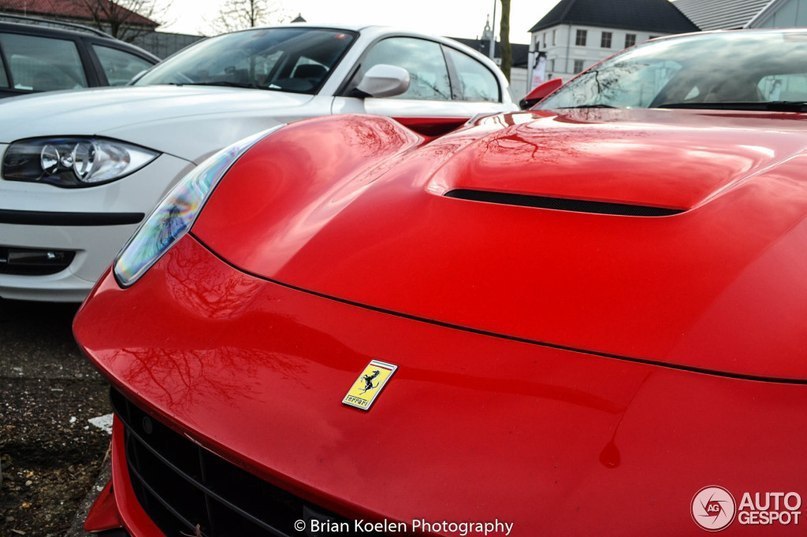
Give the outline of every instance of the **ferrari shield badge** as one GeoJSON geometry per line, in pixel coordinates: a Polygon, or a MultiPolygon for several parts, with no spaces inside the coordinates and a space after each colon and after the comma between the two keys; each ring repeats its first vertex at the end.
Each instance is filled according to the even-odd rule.
{"type": "Polygon", "coordinates": [[[342,401],[343,404],[365,410],[369,410],[376,398],[387,382],[396,370],[398,366],[376,360],[372,360],[363,370],[342,401]]]}

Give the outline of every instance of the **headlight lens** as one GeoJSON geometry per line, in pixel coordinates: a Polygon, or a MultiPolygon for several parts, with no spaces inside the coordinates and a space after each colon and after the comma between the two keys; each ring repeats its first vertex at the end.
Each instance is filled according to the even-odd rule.
{"type": "Polygon", "coordinates": [[[241,140],[217,153],[198,166],[186,176],[174,187],[137,231],[120,253],[114,264],[114,273],[119,284],[124,287],[132,285],[174,244],[190,229],[205,202],[214,188],[229,169],[250,147],[263,138],[283,126],[281,125],[241,140]]]}
{"type": "Polygon", "coordinates": [[[2,169],[3,178],[8,180],[45,183],[66,188],[94,186],[119,179],[134,172],[148,164],[158,156],[157,152],[118,141],[89,137],[67,137],[63,138],[44,138],[23,140],[12,143],[7,149],[3,159],[2,169]]]}

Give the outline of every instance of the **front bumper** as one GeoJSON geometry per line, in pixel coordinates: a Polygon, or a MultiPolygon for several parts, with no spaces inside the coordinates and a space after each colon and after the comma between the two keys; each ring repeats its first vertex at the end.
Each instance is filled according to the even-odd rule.
{"type": "Polygon", "coordinates": [[[10,299],[81,302],[116,254],[171,186],[193,166],[189,162],[169,155],[161,155],[158,159],[132,175],[108,184],[82,189],[63,189],[49,185],[0,180],[0,248],[18,248],[65,251],[76,254],[69,266],[53,274],[44,275],[0,274],[0,297],[10,299]]]}
{"type": "Polygon", "coordinates": [[[127,527],[134,535],[143,536],[194,534],[197,524],[207,535],[211,527],[214,535],[292,537],[302,533],[293,526],[297,520],[304,520],[310,528],[312,519],[336,521],[337,517],[255,477],[174,432],[130,403],[114,390],[112,396],[116,412],[112,440],[112,471],[115,487],[108,484],[94,505],[85,523],[85,529],[95,532],[127,527]]]}
{"type": "Polygon", "coordinates": [[[124,432],[120,420],[116,418],[113,423],[113,429],[111,449],[112,467],[112,479],[99,494],[90,510],[84,524],[84,529],[90,533],[105,532],[124,528],[124,524],[128,531],[137,536],[160,537],[164,535],[159,529],[149,518],[140,506],[136,497],[126,463],[124,432]]]}
{"type": "MultiPolygon", "coordinates": [[[[450,328],[341,302],[249,276],[224,263],[191,236],[186,236],[131,288],[122,291],[108,274],[76,317],[74,332],[85,353],[127,398],[204,449],[305,500],[347,518],[399,521],[502,521],[515,523],[511,536],[699,534],[691,513],[692,496],[705,486],[720,485],[735,492],[790,490],[806,494],[807,466],[800,463],[807,438],[807,386],[734,379],[600,357],[450,328]],[[368,413],[343,406],[340,401],[370,359],[389,361],[400,367],[368,413]]],[[[113,459],[115,496],[123,523],[133,535],[155,535],[140,506],[124,495],[130,486],[120,454],[113,459]]],[[[732,524],[725,534],[754,534],[755,528],[732,524]]]]}

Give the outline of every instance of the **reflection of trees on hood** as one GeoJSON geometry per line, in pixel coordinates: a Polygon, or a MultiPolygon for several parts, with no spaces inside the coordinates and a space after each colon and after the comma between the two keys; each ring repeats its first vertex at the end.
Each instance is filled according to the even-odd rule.
{"type": "Polygon", "coordinates": [[[398,147],[406,145],[411,141],[404,130],[389,120],[370,120],[360,117],[345,119],[346,126],[341,132],[344,138],[345,145],[353,151],[359,152],[369,157],[374,155],[388,147],[398,147]]]}
{"type": "Polygon", "coordinates": [[[208,319],[236,319],[250,307],[252,299],[258,291],[261,283],[257,278],[241,274],[234,277],[232,271],[215,271],[197,255],[171,256],[166,266],[168,290],[172,299],[183,305],[194,315],[208,319]]]}
{"type": "Polygon", "coordinates": [[[169,251],[163,263],[152,270],[164,270],[166,307],[178,311],[176,324],[170,314],[157,319],[147,310],[132,311],[125,322],[126,328],[111,329],[116,338],[109,346],[109,360],[117,374],[135,391],[169,406],[203,405],[208,401],[254,400],[257,404],[271,396],[266,385],[269,379],[287,381],[300,389],[312,390],[308,375],[313,363],[352,369],[356,364],[331,363],[339,357],[356,355],[332,336],[304,324],[282,309],[283,302],[271,291],[277,285],[232,269],[217,261],[200,246],[189,248],[178,247],[169,251]],[[311,348],[332,350],[327,356],[305,350],[311,348]]]}
{"type": "Polygon", "coordinates": [[[277,371],[283,376],[304,378],[305,367],[300,363],[294,362],[284,355],[260,350],[231,347],[220,347],[212,349],[142,348],[121,348],[116,354],[116,361],[124,360],[128,364],[124,379],[128,385],[135,387],[140,392],[164,402],[170,407],[182,408],[191,405],[203,405],[208,401],[223,401],[232,400],[236,394],[239,399],[257,399],[262,392],[258,373],[260,369],[270,368],[277,371]]]}

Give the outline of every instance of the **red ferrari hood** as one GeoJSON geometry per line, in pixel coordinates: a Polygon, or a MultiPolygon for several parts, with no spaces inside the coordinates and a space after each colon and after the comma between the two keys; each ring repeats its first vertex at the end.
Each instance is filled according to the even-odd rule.
{"type": "MultiPolygon", "coordinates": [[[[190,236],[183,238],[131,288],[121,289],[110,274],[103,278],[76,317],[74,331],[81,348],[118,389],[152,417],[223,458],[318,507],[348,518],[401,521],[503,521],[516,524],[509,537],[699,535],[688,508],[696,491],[717,482],[739,497],[740,491],[802,490],[807,480],[807,465],[801,464],[807,428],[807,387],[698,374],[565,351],[416,321],[312,295],[247,275],[220,261],[190,236]],[[371,358],[395,364],[398,369],[367,412],[340,404],[371,358]]],[[[127,476],[127,451],[116,427],[114,492],[132,535],[153,535],[132,524],[140,507],[130,491],[138,479],[127,476]]],[[[190,493],[175,472],[152,464],[153,485],[168,484],[165,502],[195,512],[204,500],[190,493]]],[[[191,469],[195,453],[142,426],[124,411],[134,431],[191,469]]],[[[293,506],[278,515],[259,488],[243,487],[243,495],[257,500],[238,504],[264,517],[276,516],[278,529],[293,506]]],[[[755,530],[735,523],[726,535],[756,535],[755,530]]],[[[434,530],[436,535],[459,537],[459,532],[434,530]]]]}
{"type": "Polygon", "coordinates": [[[781,122],[773,122],[770,130],[761,130],[754,122],[734,120],[723,117],[718,119],[673,111],[634,112],[591,110],[580,110],[567,115],[535,118],[529,114],[491,118],[490,122],[509,121],[517,124],[479,139],[450,162],[448,169],[432,178],[431,185],[439,185],[442,190],[467,189],[532,195],[571,200],[608,202],[683,210],[694,208],[738,180],[749,177],[802,151],[805,147],[805,139],[781,132],[781,122]]]}
{"type": "Polygon", "coordinates": [[[545,344],[696,369],[767,378],[807,380],[807,189],[807,128],[801,116],[660,111],[579,110],[561,114],[533,112],[487,118],[473,126],[427,144],[388,119],[353,117],[306,122],[287,127],[260,143],[234,166],[208,203],[192,232],[209,248],[240,269],[294,287],[386,311],[545,344]]]}

